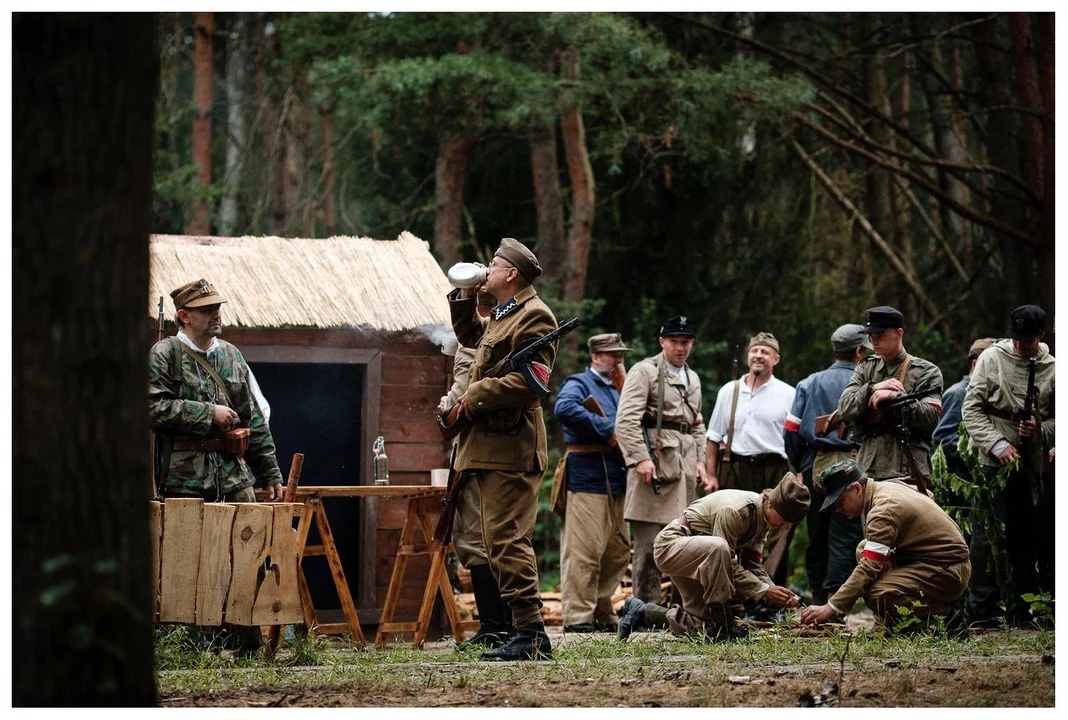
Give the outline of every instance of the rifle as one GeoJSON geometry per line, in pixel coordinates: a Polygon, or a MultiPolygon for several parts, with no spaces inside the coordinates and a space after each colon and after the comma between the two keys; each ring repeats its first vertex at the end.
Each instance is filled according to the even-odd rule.
{"type": "Polygon", "coordinates": [[[452,529],[461,488],[464,480],[462,476],[457,479],[455,469],[456,445],[454,444],[450,455],[449,470],[446,492],[442,499],[442,511],[434,530],[433,539],[438,545],[445,546],[451,543],[452,529]]]}
{"type": "Polygon", "coordinates": [[[869,414],[862,427],[862,433],[867,434],[875,434],[880,431],[893,433],[898,439],[901,444],[909,469],[910,476],[919,491],[925,495],[929,494],[926,478],[922,475],[910,444],[912,433],[911,429],[905,424],[905,420],[901,413],[893,412],[930,394],[930,390],[900,395],[879,403],[874,411],[869,414]],[[891,422],[887,421],[886,417],[887,413],[893,413],[891,422]]]}
{"type": "MultiPolygon", "coordinates": [[[[152,433],[150,437],[150,455],[152,466],[152,478],[151,482],[154,499],[159,499],[166,469],[162,468],[163,458],[161,438],[158,433],[152,433]]],[[[164,297],[160,295],[158,305],[158,311],[156,341],[157,343],[163,340],[164,326],[164,297]]]]}
{"type": "MultiPolygon", "coordinates": [[[[1034,442],[1034,437],[1019,437],[1020,453],[1025,467],[1029,466],[1028,476],[1030,485],[1033,505],[1037,505],[1044,495],[1041,479],[1043,465],[1040,455],[1036,456],[1036,449],[1042,446],[1034,442]]],[[[1032,357],[1028,359],[1028,379],[1023,406],[1015,405],[1012,411],[1012,420],[1016,422],[1026,421],[1033,417],[1037,418],[1038,391],[1035,383],[1036,367],[1036,358],[1032,357]]],[[[1040,424],[1036,423],[1036,432],[1040,432],[1040,424]]]]}
{"type": "MultiPolygon", "coordinates": [[[[543,336],[524,342],[505,359],[493,367],[483,377],[496,377],[501,370],[507,367],[509,372],[518,372],[522,374],[529,388],[535,391],[543,406],[551,393],[546,385],[551,369],[533,360],[534,354],[550,343],[555,342],[578,327],[581,323],[577,317],[565,322],[552,331],[543,336]]],[[[461,411],[462,405],[458,403],[446,412],[438,415],[438,426],[445,440],[451,440],[472,423],[461,411]]]]}
{"type": "MultiPolygon", "coordinates": [[[[731,418],[731,424],[728,430],[728,437],[726,443],[722,442],[719,445],[720,452],[717,458],[716,477],[721,479],[725,463],[730,462],[730,448],[733,438],[733,421],[736,408],[738,393],[737,388],[732,399],[731,418]]],[[[732,364],[731,383],[738,381],[739,362],[738,357],[740,350],[740,346],[736,344],[732,364]]]]}

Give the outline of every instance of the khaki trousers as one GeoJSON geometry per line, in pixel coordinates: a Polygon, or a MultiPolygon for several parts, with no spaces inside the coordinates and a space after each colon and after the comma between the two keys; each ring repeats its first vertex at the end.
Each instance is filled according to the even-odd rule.
{"type": "MultiPolygon", "coordinates": [[[[971,562],[966,560],[953,565],[945,566],[924,562],[915,562],[896,567],[892,564],[885,574],[873,583],[864,596],[866,604],[872,609],[878,624],[892,628],[906,617],[897,612],[897,606],[904,606],[909,609],[911,615],[920,619],[922,627],[930,623],[934,617],[947,615],[966,592],[971,575],[971,562]],[[913,606],[915,600],[922,604],[917,607],[913,606]]],[[[858,563],[866,541],[859,544],[857,551],[858,563]]]]}
{"type": "Polygon", "coordinates": [[[458,560],[465,568],[488,563],[486,550],[482,535],[481,518],[481,489],[479,483],[472,481],[468,478],[461,487],[455,514],[452,539],[458,560]]]}
{"type": "Polygon", "coordinates": [[[733,557],[729,545],[725,539],[715,536],[696,535],[690,536],[675,522],[665,528],[654,547],[654,556],[657,566],[671,577],[673,585],[678,588],[682,602],[682,608],[689,614],[701,618],[705,618],[707,605],[729,603],[735,597],[735,587],[733,581],[733,557]]]}
{"type": "Polygon", "coordinates": [[[561,588],[563,621],[566,626],[593,622],[615,624],[616,618],[610,599],[625,571],[631,552],[627,526],[623,518],[623,498],[593,493],[568,492],[566,513],[561,536],[561,588]]]}
{"type": "Polygon", "coordinates": [[[542,623],[540,611],[542,605],[538,580],[537,560],[531,542],[537,511],[537,496],[542,474],[537,471],[529,472],[486,470],[469,471],[468,482],[475,482],[479,485],[482,535],[489,565],[498,583],[502,600],[509,605],[512,612],[513,624],[516,628],[542,623]]]}
{"type": "Polygon", "coordinates": [[[632,561],[632,594],[647,603],[659,604],[661,600],[661,572],[655,561],[653,553],[653,546],[659,532],[664,528],[662,524],[631,520],[630,524],[634,539],[632,561]]]}

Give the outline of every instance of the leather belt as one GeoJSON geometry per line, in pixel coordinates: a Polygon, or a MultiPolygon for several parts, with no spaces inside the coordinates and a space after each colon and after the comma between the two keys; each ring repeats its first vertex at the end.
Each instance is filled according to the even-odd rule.
{"type": "MultiPolygon", "coordinates": [[[[661,430],[671,430],[685,434],[689,434],[693,428],[693,424],[664,421],[661,424],[661,430]]],[[[656,429],[657,425],[655,421],[643,420],[642,427],[649,429],[656,429]]]]}
{"type": "Polygon", "coordinates": [[[781,462],[787,462],[786,458],[773,453],[767,453],[756,455],[748,456],[732,453],[730,457],[730,462],[737,462],[761,465],[775,464],[781,462]]]}
{"type": "Polygon", "coordinates": [[[616,449],[608,445],[602,444],[588,444],[584,445],[580,444],[570,445],[569,443],[566,447],[566,453],[612,453],[616,452],[616,449]]]}
{"type": "Polygon", "coordinates": [[[982,413],[995,416],[1008,421],[1016,421],[1016,419],[1011,411],[1007,411],[999,408],[996,408],[985,403],[984,402],[981,406],[982,413]]]}
{"type": "Polygon", "coordinates": [[[213,438],[209,439],[174,439],[173,450],[178,451],[224,452],[225,452],[225,439],[221,438],[213,438]]]}

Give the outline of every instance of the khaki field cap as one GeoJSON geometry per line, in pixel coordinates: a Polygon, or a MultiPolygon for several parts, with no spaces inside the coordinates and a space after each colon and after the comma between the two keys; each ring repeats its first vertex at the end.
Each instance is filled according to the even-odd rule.
{"type": "Polygon", "coordinates": [[[833,351],[838,353],[847,352],[855,349],[859,347],[863,347],[870,350],[872,347],[869,336],[863,332],[864,326],[857,324],[845,324],[836,329],[831,337],[831,342],[833,351]]]}
{"type": "Polygon", "coordinates": [[[760,332],[751,338],[747,348],[747,352],[756,346],[761,345],[772,348],[777,353],[779,353],[779,345],[777,340],[773,334],[764,332],[760,332]]]}
{"type": "Polygon", "coordinates": [[[624,352],[630,351],[630,348],[626,347],[618,333],[608,333],[591,336],[588,340],[587,346],[591,353],[624,352]]]}
{"type": "Polygon", "coordinates": [[[194,308],[223,303],[227,302],[206,279],[191,282],[172,291],[170,295],[174,303],[176,310],[194,308]]]}
{"type": "Polygon", "coordinates": [[[515,266],[519,273],[528,283],[532,283],[543,271],[535,255],[523,244],[512,238],[503,238],[494,256],[500,257],[515,266]]]}
{"type": "Polygon", "coordinates": [[[772,507],[788,522],[797,523],[806,516],[811,500],[810,492],[794,473],[787,472],[776,487],[769,492],[769,500],[772,507]]]}

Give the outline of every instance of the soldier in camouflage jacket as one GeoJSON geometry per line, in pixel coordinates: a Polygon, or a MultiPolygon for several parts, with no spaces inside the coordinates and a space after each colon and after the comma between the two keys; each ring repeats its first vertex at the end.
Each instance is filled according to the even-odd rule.
{"type": "Polygon", "coordinates": [[[276,458],[273,438],[250,388],[248,366],[237,347],[217,338],[222,329],[220,304],[225,301],[205,279],[180,287],[171,293],[180,329],[176,337],[167,338],[153,345],[149,358],[149,407],[151,428],[161,436],[163,466],[157,481],[162,497],[198,497],[212,501],[255,502],[252,488],[257,478],[270,489],[271,499],[282,499],[282,478],[276,458]],[[250,429],[249,445],[243,457],[222,451],[221,440],[227,431],[240,427],[250,429]],[[226,385],[225,394],[204,367],[194,357],[194,353],[207,363],[226,385]]]}

